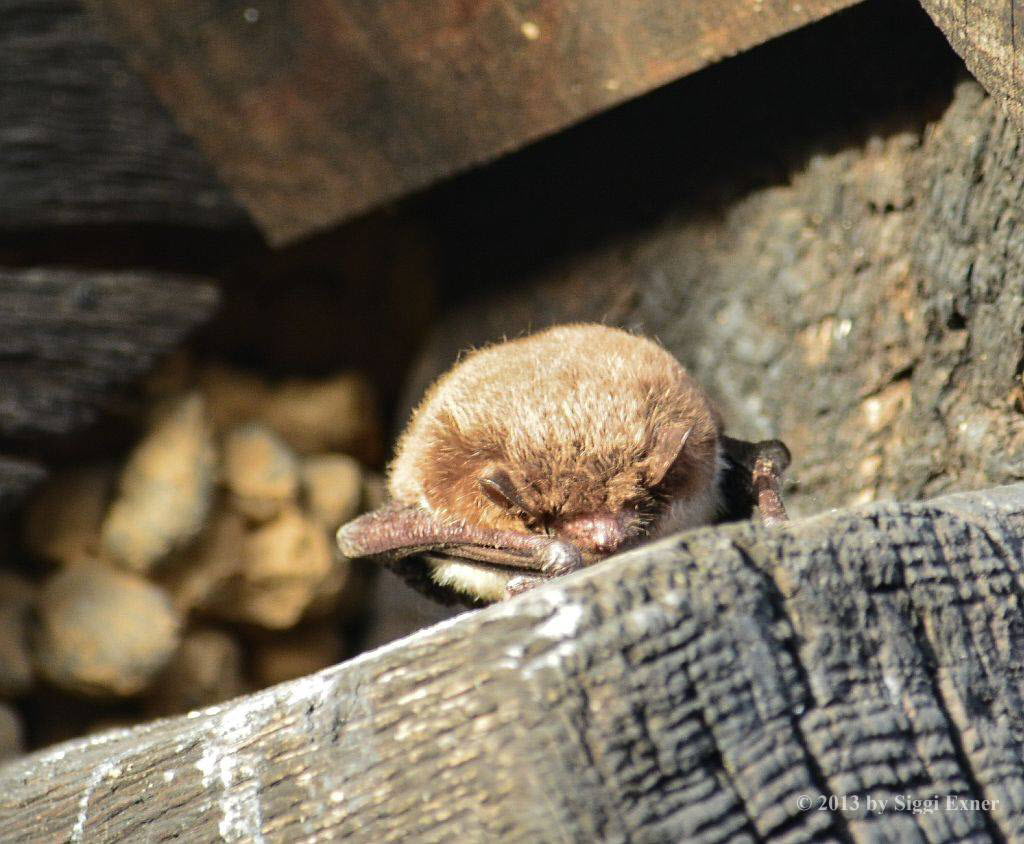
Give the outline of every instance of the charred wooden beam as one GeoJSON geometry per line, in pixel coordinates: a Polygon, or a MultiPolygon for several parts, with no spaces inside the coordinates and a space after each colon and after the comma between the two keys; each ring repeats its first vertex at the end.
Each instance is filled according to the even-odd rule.
{"type": "Polygon", "coordinates": [[[209,282],[157,273],[84,271],[51,268],[23,270],[0,269],[0,437],[16,441],[69,432],[91,422],[109,391],[146,371],[162,353],[166,353],[192,329],[208,319],[217,302],[217,291],[209,282]]]}
{"type": "Polygon", "coordinates": [[[416,2],[365,3],[358,0],[304,0],[246,5],[190,0],[84,0],[182,124],[197,139],[223,178],[275,243],[291,240],[519,147],[606,108],[850,5],[858,0],[805,0],[801,3],[699,0],[623,3],[607,0],[416,2]]]}
{"type": "Polygon", "coordinates": [[[0,229],[30,229],[69,225],[150,224],[215,227],[238,226],[246,219],[194,145],[180,130],[157,99],[127,67],[123,58],[101,35],[79,2],[73,0],[4,0],[0,10],[0,229]]]}
{"type": "MultiPolygon", "coordinates": [[[[708,173],[708,182],[671,206],[654,223],[594,245],[582,259],[570,254],[549,261],[519,285],[495,285],[445,314],[424,346],[405,405],[407,414],[432,379],[452,365],[460,351],[563,321],[605,321],[656,336],[717,399],[730,434],[748,439],[782,438],[794,453],[786,505],[797,515],[878,499],[921,500],[952,489],[1011,483],[1024,477],[1024,287],[1024,218],[1019,211],[1024,159],[1021,130],[973,80],[966,79],[917,103],[891,102],[857,122],[857,113],[840,113],[847,134],[829,152],[820,152],[830,126],[777,146],[782,129],[773,124],[750,131],[750,157],[708,173]],[[788,160],[781,185],[772,169],[788,160]]],[[[510,189],[492,236],[497,243],[521,208],[510,189]]],[[[701,161],[705,148],[669,136],[674,156],[701,161]]],[[[461,193],[460,223],[488,200],[461,193]]],[[[945,65],[921,61],[917,71],[942,79],[945,65]]],[[[474,266],[501,278],[504,262],[489,267],[473,253],[474,266]]],[[[934,31],[945,58],[958,62],[934,31]]],[[[583,205],[558,209],[566,220],[583,205]]],[[[914,54],[922,57],[929,45],[917,42],[914,54]]],[[[807,114],[819,103],[808,98],[807,114]]]]}
{"type": "Polygon", "coordinates": [[[1019,667],[1024,657],[1024,484],[912,504],[884,504],[812,517],[773,531],[750,523],[689,532],[612,559],[501,605],[462,616],[327,671],[187,716],[75,741],[31,755],[0,769],[0,826],[11,839],[118,840],[184,836],[192,840],[639,840],[806,839],[814,835],[850,840],[1019,840],[1024,833],[1024,684],[1019,667]]]}

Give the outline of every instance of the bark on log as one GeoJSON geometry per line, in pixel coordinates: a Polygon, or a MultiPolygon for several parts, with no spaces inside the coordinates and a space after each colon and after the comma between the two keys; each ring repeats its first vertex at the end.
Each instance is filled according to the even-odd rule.
{"type": "Polygon", "coordinates": [[[127,0],[85,0],[182,124],[193,135],[271,240],[281,244],[516,148],[603,109],[857,2],[853,0],[751,3],[747,0],[662,0],[637,4],[605,0],[418,2],[363,3],[356,0],[305,0],[247,7],[204,0],[162,0],[141,4],[127,0]]]}
{"type": "Polygon", "coordinates": [[[976,77],[1016,121],[1019,126],[1024,124],[1024,17],[1024,13],[1016,0],[921,0],[922,4],[976,77]]]}
{"type": "Polygon", "coordinates": [[[23,441],[45,435],[65,434],[92,421],[111,388],[124,384],[150,367],[158,356],[170,350],[190,330],[208,318],[217,303],[217,291],[212,285],[183,277],[156,273],[84,271],[37,269],[0,271],[0,437],[23,441]]]}
{"type": "Polygon", "coordinates": [[[120,54],[99,35],[91,19],[76,0],[3,0],[0,9],[0,229],[46,228],[59,225],[144,224],[221,227],[243,223],[246,218],[189,139],[181,132],[151,92],[127,68],[120,54]]]}
{"type": "Polygon", "coordinates": [[[1024,484],[918,503],[879,505],[806,519],[773,531],[747,523],[690,532],[632,552],[504,604],[466,615],[326,671],[203,711],[44,750],[0,769],[0,826],[13,840],[298,840],[433,841],[806,840],[813,835],[851,840],[991,841],[1024,837],[1024,622],[1024,484]],[[836,808],[817,808],[829,795],[848,798],[836,808]]]}

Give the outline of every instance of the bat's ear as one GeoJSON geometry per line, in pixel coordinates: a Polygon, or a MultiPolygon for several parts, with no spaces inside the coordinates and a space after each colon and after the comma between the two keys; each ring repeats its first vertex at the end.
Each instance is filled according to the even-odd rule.
{"type": "Polygon", "coordinates": [[[653,487],[662,482],[670,469],[680,456],[692,431],[692,426],[678,424],[665,426],[661,431],[657,441],[648,457],[647,464],[646,480],[648,485],[653,487]]]}

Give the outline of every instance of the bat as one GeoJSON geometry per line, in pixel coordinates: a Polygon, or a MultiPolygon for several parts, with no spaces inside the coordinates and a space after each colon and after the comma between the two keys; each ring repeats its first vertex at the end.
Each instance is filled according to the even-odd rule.
{"type": "Polygon", "coordinates": [[[780,440],[749,443],[724,436],[720,415],[705,392],[674,357],[654,341],[603,325],[572,323],[487,347],[466,355],[428,390],[398,441],[388,472],[389,503],[340,527],[336,538],[343,555],[382,559],[415,586],[440,601],[455,598],[478,604],[501,600],[646,541],[689,527],[749,517],[756,504],[766,525],[786,520],[779,484],[791,457],[780,440]]]}

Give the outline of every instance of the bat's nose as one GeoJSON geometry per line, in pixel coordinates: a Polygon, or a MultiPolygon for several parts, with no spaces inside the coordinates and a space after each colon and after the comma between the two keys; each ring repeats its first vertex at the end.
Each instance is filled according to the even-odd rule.
{"type": "Polygon", "coordinates": [[[584,552],[606,555],[612,553],[622,546],[631,535],[630,529],[634,520],[628,514],[617,514],[606,512],[579,514],[557,524],[556,532],[571,541],[584,552]]]}

